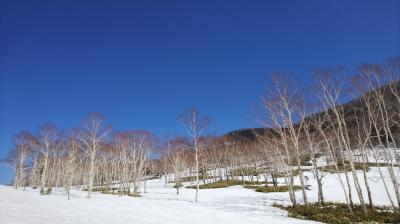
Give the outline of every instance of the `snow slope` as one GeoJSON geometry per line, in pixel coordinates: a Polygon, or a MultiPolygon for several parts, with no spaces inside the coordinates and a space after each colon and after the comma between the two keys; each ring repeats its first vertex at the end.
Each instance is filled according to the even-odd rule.
{"type": "MultiPolygon", "coordinates": [[[[142,198],[135,198],[124,196],[107,195],[96,193],[89,199],[85,198],[86,192],[74,191],[74,197],[69,201],[61,190],[55,190],[51,195],[41,196],[36,190],[28,189],[24,192],[21,188],[17,190],[7,186],[0,186],[0,223],[9,224],[43,224],[47,223],[58,224],[75,223],[73,224],[94,223],[98,224],[105,223],[109,224],[130,223],[175,223],[205,224],[212,223],[228,223],[233,224],[238,223],[315,223],[286,217],[286,212],[271,206],[272,200],[267,199],[266,194],[257,193],[239,186],[223,189],[201,190],[199,197],[200,201],[197,205],[193,203],[194,189],[182,189],[180,197],[175,195],[175,190],[170,186],[166,188],[161,180],[153,180],[148,182],[148,191],[142,198]]],[[[279,193],[275,196],[277,200],[285,200],[286,194],[279,193]]]]}
{"type": "MultiPolygon", "coordinates": [[[[199,202],[196,206],[193,202],[195,193],[193,189],[181,188],[181,193],[178,197],[171,183],[166,188],[162,179],[147,181],[148,193],[144,193],[142,198],[135,198],[124,196],[107,195],[99,193],[94,193],[92,198],[86,199],[86,192],[74,190],[72,199],[68,201],[62,189],[54,189],[51,195],[43,196],[39,195],[38,191],[27,188],[24,192],[21,188],[17,190],[7,186],[0,186],[0,223],[15,224],[44,224],[48,223],[57,224],[63,224],[72,223],[76,224],[93,223],[99,224],[104,223],[110,224],[145,223],[153,224],[158,223],[188,223],[192,224],[227,223],[233,224],[240,223],[316,223],[314,222],[288,218],[286,212],[272,206],[272,203],[289,204],[288,193],[258,193],[250,189],[245,189],[240,186],[236,186],[220,189],[205,189],[199,191],[199,202]]],[[[336,174],[328,174],[324,179],[325,197],[327,201],[344,201],[343,193],[336,174]]],[[[376,168],[372,168],[368,173],[368,177],[373,192],[374,202],[381,205],[389,204],[376,168]]],[[[317,197],[317,188],[310,172],[304,174],[310,177],[311,189],[308,193],[310,201],[315,201],[317,197]]],[[[301,192],[297,192],[298,200],[301,201],[301,192]]],[[[363,180],[360,172],[360,181],[363,180]]],[[[358,201],[354,196],[354,202],[358,201]]]]}
{"type": "MultiPolygon", "coordinates": [[[[368,180],[369,185],[372,193],[373,203],[376,205],[390,205],[390,201],[384,188],[384,185],[379,173],[378,167],[371,167],[367,174],[368,180]]],[[[323,179],[323,188],[324,196],[326,201],[345,202],[345,197],[343,193],[343,190],[340,184],[337,174],[327,174],[323,179]]],[[[304,172],[304,175],[308,176],[310,180],[307,184],[311,185],[311,190],[307,192],[310,201],[317,201],[318,199],[317,183],[313,178],[313,174],[310,172],[304,172]]],[[[395,194],[393,186],[386,168],[382,168],[383,175],[391,196],[396,204],[395,194]]],[[[357,171],[357,176],[362,189],[365,202],[368,202],[368,198],[366,188],[364,183],[364,179],[362,171],[357,171]]],[[[352,190],[353,200],[355,203],[359,203],[359,201],[354,184],[353,178],[351,173],[349,171],[348,175],[350,180],[352,190]]],[[[397,180],[400,180],[400,172],[399,168],[395,167],[395,173],[397,176],[397,180]]],[[[345,185],[346,190],[347,192],[347,186],[344,172],[340,176],[345,185]]],[[[297,191],[298,201],[302,202],[302,197],[300,192],[297,191]]],[[[295,179],[296,183],[300,185],[299,177],[295,179]]]]}

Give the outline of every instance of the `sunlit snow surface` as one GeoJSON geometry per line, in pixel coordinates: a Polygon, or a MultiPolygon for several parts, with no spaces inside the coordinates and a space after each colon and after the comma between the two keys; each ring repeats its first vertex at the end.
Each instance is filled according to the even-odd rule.
{"type": "MultiPolygon", "coordinates": [[[[39,195],[38,191],[27,188],[24,192],[21,188],[17,190],[7,186],[0,186],[0,224],[11,224],[18,223],[41,224],[50,223],[55,224],[78,223],[105,223],[109,224],[148,223],[188,223],[192,224],[219,223],[228,223],[232,224],[239,223],[316,223],[312,222],[288,218],[285,211],[272,207],[272,203],[288,204],[288,193],[257,193],[252,190],[237,186],[221,189],[200,190],[198,204],[193,203],[195,190],[182,188],[179,196],[175,195],[176,190],[169,184],[166,188],[162,179],[148,181],[147,186],[148,193],[144,193],[142,198],[135,198],[124,196],[106,195],[99,193],[94,193],[91,199],[86,199],[86,192],[74,190],[70,202],[62,189],[55,189],[51,195],[43,196],[39,195]]],[[[343,201],[344,197],[336,175],[329,174],[324,178],[325,200],[343,201]]],[[[388,204],[387,196],[383,189],[383,184],[375,167],[368,173],[375,203],[380,204],[388,204]]],[[[311,174],[306,171],[305,175],[309,176],[311,189],[308,193],[311,200],[315,201],[317,197],[316,187],[311,174]]],[[[301,193],[297,192],[298,200],[301,201],[301,193]]],[[[354,198],[354,202],[359,201],[354,198]]],[[[363,180],[360,173],[359,177],[363,180]]]]}

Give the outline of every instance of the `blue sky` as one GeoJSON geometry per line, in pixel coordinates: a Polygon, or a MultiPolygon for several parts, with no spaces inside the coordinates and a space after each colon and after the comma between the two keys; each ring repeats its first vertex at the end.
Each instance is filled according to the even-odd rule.
{"type": "MultiPolygon", "coordinates": [[[[213,118],[210,133],[220,134],[236,129],[256,126],[253,109],[268,82],[268,73],[279,71],[292,72],[301,85],[306,86],[310,81],[309,72],[318,67],[329,68],[341,66],[351,67],[366,62],[384,62],[388,57],[400,56],[400,1],[380,0],[347,1],[343,0],[273,1],[77,1],[39,1],[1,0],[0,7],[0,157],[5,157],[11,146],[10,137],[22,129],[36,131],[37,125],[44,122],[54,122],[61,128],[77,127],[81,119],[92,111],[101,112],[116,130],[145,129],[161,137],[166,133],[183,133],[183,129],[176,119],[179,113],[192,106],[197,106],[201,112],[213,118]]],[[[0,166],[0,183],[9,183],[11,174],[7,168],[0,166]]]]}

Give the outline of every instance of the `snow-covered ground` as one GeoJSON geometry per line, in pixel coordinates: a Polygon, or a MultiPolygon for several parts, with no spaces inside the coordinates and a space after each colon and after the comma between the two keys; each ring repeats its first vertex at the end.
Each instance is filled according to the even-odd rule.
{"type": "Polygon", "coordinates": [[[28,189],[25,191],[6,186],[0,186],[0,223],[15,224],[20,223],[41,224],[50,223],[54,224],[81,223],[113,223],[117,224],[136,223],[172,223],[176,224],[181,223],[199,224],[212,223],[255,223],[316,223],[293,219],[286,217],[286,212],[271,206],[272,201],[285,200],[286,194],[277,194],[269,196],[236,186],[223,189],[201,190],[199,197],[200,201],[197,205],[193,203],[194,195],[194,189],[181,189],[181,195],[175,196],[175,190],[170,186],[166,188],[161,180],[153,180],[148,182],[148,193],[143,194],[142,198],[134,198],[126,196],[105,195],[100,193],[94,193],[91,199],[85,198],[87,192],[74,191],[74,197],[69,201],[60,189],[47,196],[42,196],[35,190],[28,189]]]}
{"type": "MultiPolygon", "coordinates": [[[[99,193],[94,193],[92,198],[86,199],[86,192],[74,190],[72,199],[68,201],[62,189],[54,189],[51,195],[43,196],[39,195],[38,191],[33,189],[17,190],[7,186],[0,186],[0,223],[14,224],[18,223],[47,224],[45,223],[60,224],[72,223],[76,224],[85,223],[125,223],[188,223],[192,224],[203,223],[228,223],[232,224],[239,223],[316,223],[311,221],[299,220],[287,217],[286,212],[272,206],[273,203],[288,204],[288,193],[258,193],[253,190],[237,186],[220,189],[199,190],[199,204],[193,204],[195,190],[182,187],[180,196],[176,196],[176,191],[170,183],[166,188],[162,179],[148,181],[148,193],[143,193],[143,197],[135,198],[124,196],[107,195],[99,193]]],[[[336,174],[328,174],[324,179],[325,198],[329,201],[345,201],[336,174]]],[[[388,204],[387,196],[383,190],[382,182],[377,180],[379,175],[376,168],[372,168],[368,173],[375,203],[382,204],[388,204]]],[[[310,173],[304,173],[310,178],[309,182],[311,189],[308,193],[311,200],[315,201],[317,197],[317,189],[310,173]]],[[[300,192],[297,192],[299,201],[301,201],[300,192]]]]}

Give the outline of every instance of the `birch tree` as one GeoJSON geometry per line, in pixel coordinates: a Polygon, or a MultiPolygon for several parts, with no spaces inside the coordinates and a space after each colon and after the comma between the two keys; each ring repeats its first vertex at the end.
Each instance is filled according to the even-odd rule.
{"type": "Polygon", "coordinates": [[[38,135],[37,136],[35,141],[33,142],[35,150],[39,153],[41,162],[40,188],[40,193],[42,194],[46,194],[46,188],[48,177],[48,173],[49,163],[50,157],[54,150],[55,150],[56,144],[57,133],[58,131],[55,125],[49,123],[45,123],[40,126],[38,135]]]}
{"type": "Polygon", "coordinates": [[[112,128],[104,126],[104,119],[102,115],[96,113],[92,113],[83,122],[78,135],[78,139],[88,159],[88,172],[87,176],[88,180],[88,192],[87,197],[90,198],[93,187],[93,185],[95,174],[95,162],[97,151],[105,144],[106,138],[109,134],[112,128]]]}
{"type": "Polygon", "coordinates": [[[187,133],[191,139],[195,153],[195,162],[196,180],[196,184],[195,203],[199,202],[198,201],[199,181],[199,140],[205,132],[210,122],[210,120],[208,117],[204,117],[200,115],[198,110],[194,107],[190,109],[181,114],[178,118],[180,120],[184,127],[187,133]]]}
{"type": "Polygon", "coordinates": [[[307,206],[308,202],[305,180],[301,168],[301,155],[300,140],[302,128],[304,120],[304,104],[301,99],[301,95],[295,86],[291,85],[287,78],[279,74],[273,76],[274,85],[262,99],[262,105],[267,115],[270,122],[269,124],[263,124],[267,126],[272,127],[278,138],[274,138],[279,142],[278,149],[281,148],[284,150],[287,164],[289,178],[288,185],[290,197],[292,198],[292,202],[295,207],[297,203],[293,188],[293,166],[297,166],[297,169],[302,189],[303,201],[307,206]]]}
{"type": "Polygon", "coordinates": [[[78,142],[75,137],[75,136],[71,135],[67,141],[69,141],[65,144],[66,154],[65,152],[64,167],[64,177],[65,187],[67,194],[68,200],[70,200],[71,190],[75,176],[80,164],[79,157],[80,154],[81,156],[80,149],[81,148],[78,144],[78,142]]]}
{"type": "Polygon", "coordinates": [[[168,159],[169,163],[174,175],[176,192],[178,196],[179,194],[179,190],[181,186],[182,182],[181,179],[185,170],[186,167],[187,169],[187,151],[189,147],[188,143],[182,138],[177,137],[176,139],[172,140],[167,140],[165,147],[165,152],[166,156],[168,159]]]}
{"type": "Polygon", "coordinates": [[[27,161],[29,157],[29,152],[30,154],[32,144],[31,144],[33,137],[30,133],[26,131],[22,131],[13,138],[14,146],[14,150],[12,153],[15,160],[14,162],[15,166],[14,171],[15,169],[14,187],[17,188],[21,186],[25,186],[25,178],[27,166],[27,161]]]}
{"type": "MultiPolygon", "coordinates": [[[[351,142],[349,134],[349,128],[345,118],[345,113],[342,100],[343,80],[339,79],[343,73],[339,70],[340,71],[323,71],[322,73],[318,73],[319,75],[317,78],[317,87],[320,92],[321,102],[324,106],[325,111],[330,111],[327,113],[330,123],[331,121],[332,130],[337,142],[340,154],[343,159],[343,166],[346,166],[346,161],[344,161],[344,157],[346,157],[350,167],[354,185],[357,193],[357,195],[364,213],[367,213],[367,211],[359,181],[354,165],[353,152],[351,146],[351,142]]],[[[348,179],[346,171],[346,179],[348,179]]],[[[349,187],[350,190],[350,184],[349,187]]]]}

